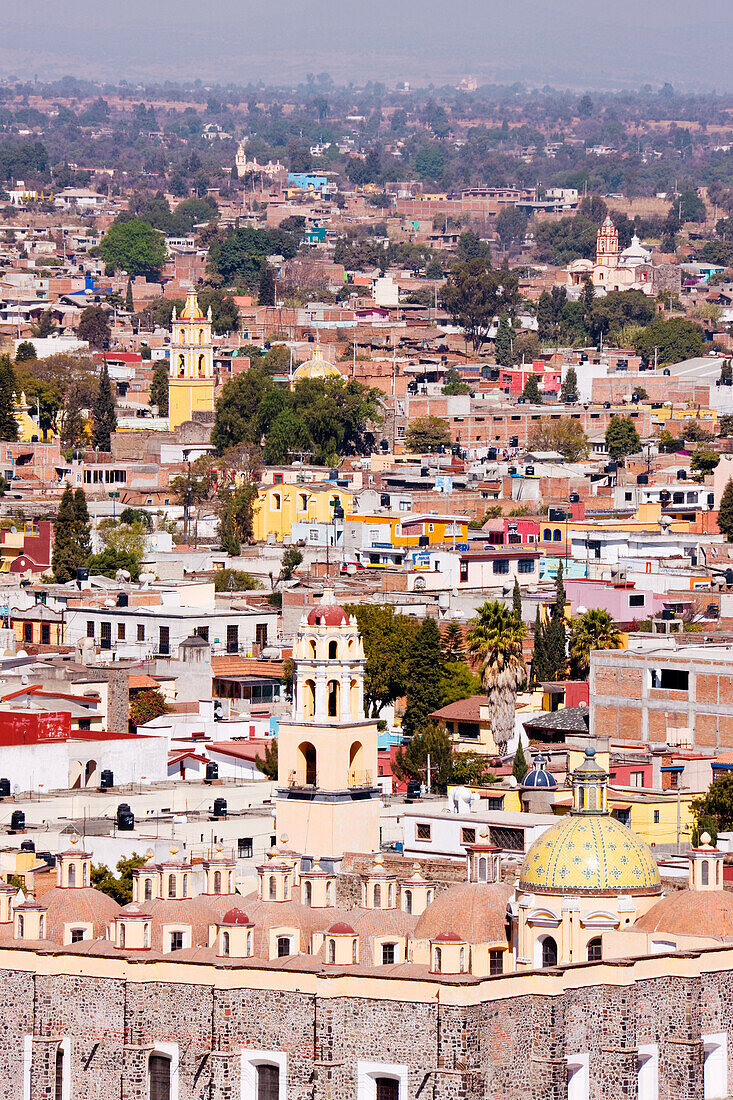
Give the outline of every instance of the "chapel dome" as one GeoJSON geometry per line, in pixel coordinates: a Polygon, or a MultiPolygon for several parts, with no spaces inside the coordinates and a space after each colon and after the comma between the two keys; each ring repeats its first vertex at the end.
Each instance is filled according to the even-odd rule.
{"type": "Polygon", "coordinates": [[[448,934],[457,935],[462,941],[471,944],[502,943],[507,941],[507,905],[513,894],[513,888],[505,882],[490,883],[461,883],[450,887],[441,893],[431,902],[420,916],[414,931],[414,939],[433,940],[442,935],[448,934]]]}
{"type": "Polygon", "coordinates": [[[178,321],[193,321],[204,320],[204,315],[199,305],[197,295],[192,287],[188,293],[184,307],[178,317],[178,321]]]}
{"type": "Polygon", "coordinates": [[[521,784],[523,788],[538,789],[544,788],[549,789],[555,788],[557,784],[555,777],[546,770],[546,758],[540,754],[533,761],[534,766],[525,776],[521,784]]]}
{"type": "Polygon", "coordinates": [[[307,622],[309,626],[346,626],[349,622],[349,618],[345,610],[339,605],[335,603],[322,603],[311,609],[307,617],[307,622]]]}
{"type": "Polygon", "coordinates": [[[312,358],[299,365],[293,372],[293,381],[299,381],[305,379],[323,379],[331,377],[342,378],[341,372],[335,365],[325,360],[323,350],[320,345],[316,345],[312,358]]]}
{"type": "Polygon", "coordinates": [[[733,892],[722,890],[694,890],[686,889],[672,893],[656,902],[633,926],[635,930],[673,934],[706,936],[722,938],[733,937],[733,892]]]}
{"type": "Polygon", "coordinates": [[[108,895],[93,887],[70,888],[55,887],[41,895],[39,904],[46,912],[46,937],[54,942],[63,943],[65,926],[76,921],[80,923],[91,923],[93,927],[93,938],[105,937],[110,922],[122,911],[118,903],[108,895]]]}

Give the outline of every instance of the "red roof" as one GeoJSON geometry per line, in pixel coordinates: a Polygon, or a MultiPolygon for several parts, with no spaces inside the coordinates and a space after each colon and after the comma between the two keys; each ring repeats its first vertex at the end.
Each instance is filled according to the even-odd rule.
{"type": "Polygon", "coordinates": [[[336,604],[326,604],[317,606],[310,611],[307,618],[308,624],[312,626],[320,625],[333,626],[339,626],[348,625],[348,617],[344,609],[340,606],[336,604]]]}
{"type": "Polygon", "coordinates": [[[355,935],[356,933],[352,927],[344,922],[337,922],[327,929],[327,933],[338,935],[342,934],[347,935],[355,935]]]}
{"type": "Polygon", "coordinates": [[[247,925],[252,923],[246,913],[237,908],[233,908],[224,915],[221,924],[236,925],[247,925]]]}

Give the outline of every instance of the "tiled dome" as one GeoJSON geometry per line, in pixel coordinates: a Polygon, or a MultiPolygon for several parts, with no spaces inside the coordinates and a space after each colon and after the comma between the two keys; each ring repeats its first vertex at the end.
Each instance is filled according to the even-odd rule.
{"type": "Polygon", "coordinates": [[[686,889],[672,893],[661,899],[635,923],[634,929],[649,932],[717,937],[733,937],[733,893],[723,890],[702,891],[686,889]]]}
{"type": "Polygon", "coordinates": [[[56,887],[42,894],[38,903],[46,911],[46,937],[58,943],[63,943],[65,924],[76,921],[81,923],[90,922],[93,926],[93,936],[96,938],[105,936],[111,920],[121,912],[121,908],[116,901],[101,891],[92,887],[73,888],[72,889],[56,887]]]}
{"type": "Polygon", "coordinates": [[[345,611],[340,605],[333,603],[322,603],[310,610],[307,617],[307,621],[310,626],[316,626],[320,625],[331,626],[341,626],[348,625],[349,620],[345,611]]]}
{"type": "Polygon", "coordinates": [[[543,788],[548,789],[555,788],[557,784],[554,776],[546,770],[546,758],[540,755],[535,758],[533,767],[525,776],[522,782],[522,788],[542,789],[543,788]]]}
{"type": "Polygon", "coordinates": [[[293,380],[298,381],[305,379],[324,379],[329,377],[342,378],[341,372],[335,365],[325,360],[322,347],[316,344],[313,357],[297,367],[293,373],[293,380]]]}
{"type": "Polygon", "coordinates": [[[660,892],[660,876],[650,848],[629,829],[608,814],[569,814],[553,825],[532,845],[523,862],[519,887],[529,892],[557,894],[654,894],[660,892]]]}
{"type": "Polygon", "coordinates": [[[507,937],[506,926],[506,914],[507,904],[513,893],[513,888],[504,882],[490,884],[482,883],[463,883],[452,886],[439,894],[420,916],[414,931],[414,939],[433,940],[439,936],[448,933],[459,936],[462,941],[472,944],[505,942],[507,937]]]}

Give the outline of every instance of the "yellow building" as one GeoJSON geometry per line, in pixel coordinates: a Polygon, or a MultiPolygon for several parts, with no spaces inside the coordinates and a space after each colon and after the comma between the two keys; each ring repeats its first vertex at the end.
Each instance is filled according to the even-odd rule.
{"type": "Polygon", "coordinates": [[[18,442],[27,443],[41,439],[43,435],[37,422],[30,415],[30,411],[31,407],[27,401],[25,393],[21,391],[20,398],[14,393],[13,410],[15,419],[18,425],[18,442]]]}
{"type": "Polygon", "coordinates": [[[277,830],[293,838],[302,854],[339,858],[356,843],[366,853],[380,850],[380,791],[377,785],[378,722],[365,718],[363,706],[364,650],[355,619],[335,603],[332,590],[325,590],[321,603],[302,618],[293,646],[293,700],[291,720],[280,722],[278,734],[278,792],[276,804],[277,830]]]}
{"type": "MultiPolygon", "coordinates": [[[[411,547],[440,545],[466,542],[468,535],[468,517],[428,513],[424,514],[409,514],[400,515],[364,514],[350,516],[351,524],[360,523],[378,532],[378,537],[370,539],[371,543],[390,544],[395,547],[411,547]],[[427,538],[427,543],[420,543],[421,538],[427,538]]],[[[362,541],[360,545],[367,546],[366,542],[362,541]]]]}
{"type": "Polygon", "coordinates": [[[253,528],[255,541],[274,540],[278,542],[291,537],[294,523],[315,523],[328,524],[333,521],[336,509],[342,509],[345,516],[351,517],[353,506],[353,494],[330,483],[310,483],[306,485],[290,484],[279,484],[260,489],[253,511],[253,528]]]}
{"type": "Polygon", "coordinates": [[[192,419],[195,412],[214,413],[214,376],[211,307],[205,317],[199,306],[195,291],[190,289],[184,308],[179,316],[173,310],[169,374],[169,428],[173,430],[183,423],[192,419]]]}

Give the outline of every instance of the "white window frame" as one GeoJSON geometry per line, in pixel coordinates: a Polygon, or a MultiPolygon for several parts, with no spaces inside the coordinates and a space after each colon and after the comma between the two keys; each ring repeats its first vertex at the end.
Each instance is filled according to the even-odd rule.
{"type": "Polygon", "coordinates": [[[566,1056],[567,1076],[567,1100],[589,1100],[590,1093],[589,1072],[589,1053],[570,1055],[566,1056]]]}
{"type": "Polygon", "coordinates": [[[277,1066],[279,1070],[279,1100],[286,1100],[287,1053],[252,1049],[242,1050],[240,1057],[241,1061],[241,1100],[257,1100],[257,1081],[256,1066],[264,1064],[277,1066]]]}
{"type": "Polygon", "coordinates": [[[644,1044],[639,1046],[637,1056],[638,1100],[658,1100],[659,1090],[659,1050],[657,1044],[644,1044]]]}
{"type": "Polygon", "coordinates": [[[357,1066],[357,1100],[376,1100],[376,1079],[380,1077],[392,1078],[398,1082],[399,1092],[399,1100],[407,1100],[408,1092],[408,1069],[406,1065],[358,1061],[357,1066]]]}
{"type": "Polygon", "coordinates": [[[717,1100],[729,1096],[728,1085],[728,1039],[726,1031],[709,1034],[703,1034],[702,1039],[704,1056],[703,1077],[703,1095],[706,1100],[717,1100]],[[717,1055],[722,1063],[722,1083],[708,1080],[713,1071],[709,1059],[717,1055]]]}
{"type": "Polygon", "coordinates": [[[146,1095],[149,1099],[149,1059],[151,1055],[160,1055],[169,1058],[170,1062],[170,1100],[178,1100],[179,1092],[179,1044],[174,1042],[156,1042],[148,1055],[146,1066],[146,1095]]]}

